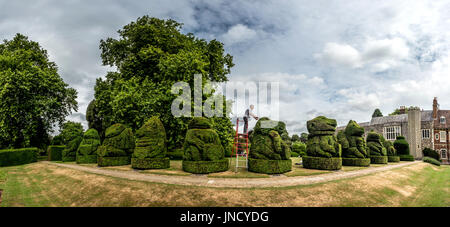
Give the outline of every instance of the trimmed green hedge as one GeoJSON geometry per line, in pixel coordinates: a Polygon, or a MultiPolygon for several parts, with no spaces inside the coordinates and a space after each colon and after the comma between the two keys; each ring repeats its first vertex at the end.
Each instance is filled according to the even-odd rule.
{"type": "Polygon", "coordinates": [[[411,155],[399,155],[401,161],[413,161],[415,160],[413,156],[411,155]]]}
{"type": "Polygon", "coordinates": [[[270,174],[279,174],[289,172],[292,170],[292,161],[291,159],[287,160],[277,160],[257,159],[253,159],[249,158],[248,161],[248,171],[252,172],[270,174]]]}
{"type": "Polygon", "coordinates": [[[146,158],[142,159],[138,158],[132,158],[131,161],[132,168],[137,169],[143,169],[141,170],[148,169],[165,169],[170,168],[170,159],[167,157],[163,158],[146,158]]]}
{"type": "Polygon", "coordinates": [[[291,157],[299,157],[300,155],[299,154],[295,152],[291,152],[291,157]]]}
{"type": "Polygon", "coordinates": [[[131,158],[130,156],[112,157],[104,157],[98,156],[97,162],[99,167],[116,166],[129,165],[131,162],[131,158]]]}
{"type": "Polygon", "coordinates": [[[48,160],[48,156],[38,156],[37,159],[37,161],[47,161],[48,160]]]}
{"type": "Polygon", "coordinates": [[[76,157],[70,156],[65,156],[67,157],[62,157],[62,162],[75,162],[76,161],[76,157]]]}
{"type": "Polygon", "coordinates": [[[213,161],[191,161],[183,160],[182,165],[183,170],[186,172],[197,174],[203,174],[228,171],[229,167],[229,163],[228,159],[221,159],[223,160],[213,161]]]}
{"type": "Polygon", "coordinates": [[[0,150],[0,166],[12,166],[26,164],[34,162],[37,162],[38,155],[37,155],[39,151],[38,150],[37,148],[24,148],[22,149],[12,149],[0,150]]]}
{"type": "Polygon", "coordinates": [[[184,153],[183,149],[176,149],[172,151],[168,151],[166,155],[166,156],[170,158],[170,160],[183,160],[183,157],[184,153]]]}
{"type": "Polygon", "coordinates": [[[398,156],[387,156],[388,158],[388,162],[400,162],[400,157],[398,156]]]}
{"type": "Polygon", "coordinates": [[[433,158],[429,157],[425,157],[424,156],[423,161],[434,165],[440,166],[441,164],[439,161],[433,158]]]}
{"type": "Polygon", "coordinates": [[[62,152],[65,148],[65,146],[63,145],[52,145],[48,147],[49,162],[50,161],[62,161],[62,152]]]}
{"type": "Polygon", "coordinates": [[[372,164],[387,164],[388,162],[388,156],[372,156],[370,157],[371,163],[372,164]]]}
{"type": "Polygon", "coordinates": [[[310,169],[331,170],[340,170],[342,167],[342,159],[340,158],[328,158],[318,157],[304,156],[306,157],[302,157],[303,165],[304,168],[310,169]]]}
{"type": "Polygon", "coordinates": [[[342,158],[342,165],[345,166],[356,166],[369,167],[371,162],[370,158],[342,158]]]}
{"type": "Polygon", "coordinates": [[[79,164],[88,164],[97,163],[97,155],[85,155],[77,154],[76,159],[76,163],[79,164]]]}
{"type": "Polygon", "coordinates": [[[422,152],[423,152],[423,156],[426,157],[430,157],[436,160],[440,160],[440,154],[435,150],[428,148],[424,148],[422,152]]]}

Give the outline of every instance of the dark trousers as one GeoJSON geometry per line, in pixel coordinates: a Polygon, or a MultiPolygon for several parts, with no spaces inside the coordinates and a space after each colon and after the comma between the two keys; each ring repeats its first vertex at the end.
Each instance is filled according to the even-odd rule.
{"type": "Polygon", "coordinates": [[[242,118],[244,119],[244,134],[246,134],[248,130],[248,118],[246,117],[242,118]]]}

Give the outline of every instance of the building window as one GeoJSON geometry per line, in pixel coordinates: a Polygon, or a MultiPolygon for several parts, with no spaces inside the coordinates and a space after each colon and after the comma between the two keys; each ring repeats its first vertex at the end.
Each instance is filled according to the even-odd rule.
{"type": "Polygon", "coordinates": [[[441,152],[441,159],[447,159],[447,151],[444,149],[442,149],[441,152]]]}
{"type": "Polygon", "coordinates": [[[397,136],[400,136],[401,134],[401,127],[399,126],[390,126],[388,127],[384,127],[383,129],[383,133],[384,137],[388,140],[396,140],[397,136]]]}
{"type": "Polygon", "coordinates": [[[446,118],[443,116],[440,117],[440,122],[441,124],[445,124],[446,122],[446,118]]]}
{"type": "Polygon", "coordinates": [[[440,142],[446,142],[446,131],[440,131],[440,142]]]}
{"type": "Polygon", "coordinates": [[[439,140],[439,134],[437,132],[435,135],[435,140],[439,140]]]}
{"type": "Polygon", "coordinates": [[[422,138],[425,139],[429,139],[430,137],[430,129],[422,129],[422,138]]]}

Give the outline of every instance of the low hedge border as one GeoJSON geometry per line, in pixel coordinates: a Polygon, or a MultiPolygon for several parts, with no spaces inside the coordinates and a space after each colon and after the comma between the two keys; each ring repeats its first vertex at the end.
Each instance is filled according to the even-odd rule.
{"type": "Polygon", "coordinates": [[[47,161],[48,160],[48,156],[38,156],[37,159],[37,161],[47,161]]]}
{"type": "Polygon", "coordinates": [[[182,149],[177,149],[173,151],[168,151],[166,155],[171,160],[183,160],[184,152],[182,149]]]}
{"type": "Polygon", "coordinates": [[[68,157],[62,157],[62,162],[75,162],[76,161],[76,157],[70,156],[66,156],[68,157]]]}
{"type": "Polygon", "coordinates": [[[116,166],[129,165],[131,162],[131,158],[130,156],[114,157],[100,157],[100,155],[97,159],[97,162],[99,167],[116,166]]]}
{"type": "Polygon", "coordinates": [[[415,156],[409,155],[399,155],[401,161],[413,161],[415,160],[414,157],[415,156]]]}
{"type": "Polygon", "coordinates": [[[228,171],[229,167],[229,160],[225,159],[221,159],[223,160],[213,161],[188,161],[184,160],[182,161],[182,165],[183,171],[196,174],[203,174],[228,171]]]}
{"type": "Polygon", "coordinates": [[[170,168],[170,159],[167,157],[163,158],[146,158],[142,159],[136,158],[132,158],[131,161],[132,168],[137,169],[143,169],[141,170],[150,169],[165,169],[170,168]]]}
{"type": "Polygon", "coordinates": [[[340,170],[342,167],[342,160],[343,159],[334,157],[332,158],[316,157],[304,156],[306,157],[302,157],[302,159],[303,167],[309,169],[331,170],[340,170]]]}
{"type": "Polygon", "coordinates": [[[62,161],[62,152],[65,148],[67,146],[61,145],[52,145],[48,147],[48,151],[49,161],[62,161]]]}
{"type": "Polygon", "coordinates": [[[292,161],[291,159],[287,160],[275,160],[257,159],[253,159],[249,158],[248,161],[248,171],[257,173],[274,174],[280,174],[284,173],[289,172],[292,170],[292,161]]]}
{"type": "Polygon", "coordinates": [[[426,162],[434,165],[439,166],[441,165],[440,161],[437,160],[431,157],[424,157],[423,160],[423,162],[426,162]]]}
{"type": "Polygon", "coordinates": [[[34,162],[37,162],[38,158],[38,152],[39,152],[37,148],[23,148],[21,149],[12,149],[0,150],[0,167],[7,166],[12,166],[26,164],[34,162]]]}
{"type": "Polygon", "coordinates": [[[372,164],[387,164],[388,162],[388,157],[386,156],[372,156],[370,157],[371,163],[372,164]]]}
{"type": "Polygon", "coordinates": [[[342,165],[345,166],[356,166],[369,167],[371,162],[370,158],[362,159],[364,158],[342,158],[342,165]]]}
{"type": "Polygon", "coordinates": [[[97,163],[97,157],[98,159],[97,155],[81,155],[77,154],[76,159],[76,163],[79,164],[88,164],[97,163]]]}
{"type": "Polygon", "coordinates": [[[400,157],[398,156],[388,156],[388,162],[400,162],[400,157]]]}

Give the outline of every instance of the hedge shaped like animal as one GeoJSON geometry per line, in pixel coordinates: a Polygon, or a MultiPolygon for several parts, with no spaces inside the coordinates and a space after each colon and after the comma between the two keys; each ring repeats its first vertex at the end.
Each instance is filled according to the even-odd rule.
{"type": "Polygon", "coordinates": [[[371,163],[376,164],[387,164],[388,161],[386,149],[382,143],[381,139],[381,135],[375,132],[369,132],[367,136],[367,145],[371,160],[371,163]]]}
{"type": "Polygon", "coordinates": [[[397,152],[392,142],[387,140],[382,136],[381,137],[381,141],[383,145],[386,149],[388,158],[388,162],[400,162],[400,158],[397,154],[397,152]]]}
{"type": "Polygon", "coordinates": [[[115,166],[126,165],[130,164],[131,160],[131,156],[134,150],[135,146],[135,139],[132,130],[128,127],[122,124],[118,123],[111,126],[106,130],[105,135],[105,139],[102,145],[98,148],[97,152],[98,156],[98,166],[115,166]]]}
{"type": "Polygon", "coordinates": [[[335,133],[337,123],[335,119],[330,119],[323,116],[319,116],[307,122],[307,128],[309,132],[307,144],[307,156],[303,157],[303,167],[313,169],[336,170],[341,169],[342,165],[342,161],[341,156],[342,155],[341,146],[338,142],[335,133]]]}
{"type": "Polygon", "coordinates": [[[278,131],[285,131],[285,123],[282,124],[276,121],[273,121],[266,117],[262,117],[264,118],[259,119],[254,128],[253,133],[250,139],[251,146],[250,151],[249,157],[256,159],[279,160],[286,160],[290,159],[290,149],[288,145],[282,139],[278,131]]]}
{"type": "Polygon", "coordinates": [[[135,133],[136,139],[136,144],[132,158],[132,168],[139,169],[162,169],[170,167],[170,160],[166,157],[167,151],[167,143],[166,134],[164,126],[157,116],[151,118],[135,133]]]}
{"type": "Polygon", "coordinates": [[[364,134],[364,128],[360,127],[354,120],[350,120],[345,130],[338,133],[337,138],[342,147],[342,151],[343,165],[352,166],[370,166],[370,161],[368,153],[366,149],[366,143],[363,136],[364,134]]]}
{"type": "Polygon", "coordinates": [[[264,117],[259,119],[255,126],[252,134],[250,140],[251,145],[249,154],[248,167],[249,171],[270,174],[276,174],[288,172],[292,169],[291,153],[290,146],[282,138],[279,133],[280,132],[284,133],[286,131],[286,127],[283,122],[273,121],[266,117],[264,117]]]}
{"type": "Polygon", "coordinates": [[[76,161],[76,154],[79,146],[82,141],[82,131],[72,131],[74,132],[67,133],[67,141],[68,141],[66,146],[62,152],[62,161],[65,162],[69,162],[76,161]]]}
{"type": "Polygon", "coordinates": [[[209,119],[202,117],[195,117],[190,121],[183,146],[184,150],[183,167],[183,171],[194,173],[205,173],[220,172],[228,170],[228,162],[225,158],[224,150],[219,137],[215,130],[213,129],[209,119]]]}
{"type": "Polygon", "coordinates": [[[398,136],[394,142],[394,146],[401,161],[414,161],[414,157],[411,155],[410,154],[410,149],[409,144],[406,140],[404,136],[398,136]]]}
{"type": "Polygon", "coordinates": [[[98,134],[97,130],[93,129],[89,129],[84,133],[83,138],[83,139],[80,144],[77,151],[77,163],[81,164],[84,163],[97,163],[97,150],[100,145],[101,145],[100,138],[99,134],[98,134]]]}

